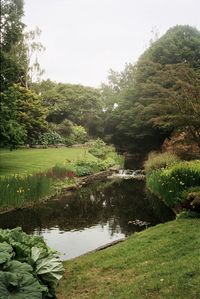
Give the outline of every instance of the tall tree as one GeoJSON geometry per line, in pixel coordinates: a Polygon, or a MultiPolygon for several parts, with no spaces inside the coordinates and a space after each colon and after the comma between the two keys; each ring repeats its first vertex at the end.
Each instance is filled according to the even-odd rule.
{"type": "Polygon", "coordinates": [[[22,82],[22,86],[23,85],[27,88],[31,87],[32,82],[37,81],[35,82],[40,82],[41,77],[44,73],[44,69],[42,69],[38,61],[38,54],[44,51],[45,47],[38,41],[36,40],[40,37],[41,33],[41,30],[37,27],[33,30],[24,33],[23,40],[23,47],[22,51],[25,53],[26,59],[24,63],[24,69],[25,73],[24,82],[22,82]]]}
{"type": "Polygon", "coordinates": [[[24,143],[27,136],[27,132],[24,125],[19,123],[17,118],[18,114],[17,107],[17,96],[13,86],[9,86],[4,92],[1,92],[0,118],[0,146],[8,146],[12,149],[16,148],[19,145],[24,143]]]}
{"type": "Polygon", "coordinates": [[[121,89],[118,95],[118,105],[111,115],[110,123],[114,123],[113,140],[121,145],[125,143],[141,150],[141,146],[145,146],[147,150],[162,142],[163,138],[169,135],[175,129],[188,128],[196,139],[199,131],[199,123],[195,119],[199,110],[199,105],[198,84],[199,80],[198,73],[200,66],[200,32],[196,29],[189,26],[176,26],[167,31],[167,33],[150,46],[139,59],[137,63],[132,69],[132,75],[128,85],[121,89]],[[191,127],[191,120],[186,119],[186,114],[193,113],[193,124],[191,127]],[[188,75],[184,79],[184,73],[188,75]],[[195,110],[193,107],[195,101],[195,110]]]}
{"type": "Polygon", "coordinates": [[[156,63],[160,63],[161,65],[182,63],[183,62],[187,62],[191,67],[196,68],[200,68],[200,31],[197,29],[188,25],[178,25],[171,28],[160,38],[153,43],[151,45],[138,60],[138,65],[145,61],[149,60],[156,63]]]}
{"type": "Polygon", "coordinates": [[[0,37],[1,37],[0,42],[1,50],[0,48],[1,68],[1,74],[0,85],[1,91],[5,90],[11,84],[20,82],[24,76],[24,70],[22,61],[26,60],[23,51],[18,51],[21,47],[23,40],[23,31],[25,26],[22,19],[24,13],[23,8],[24,3],[23,0],[1,0],[1,11],[0,28],[1,26],[0,37]]]}
{"type": "Polygon", "coordinates": [[[152,103],[148,108],[151,114],[150,122],[155,126],[164,127],[169,127],[180,130],[187,131],[190,138],[200,146],[200,72],[190,66],[186,63],[179,64],[167,65],[154,77],[150,78],[149,82],[153,82],[153,86],[152,90],[157,90],[157,103],[152,103]],[[162,113],[158,113],[158,107],[162,113]]]}

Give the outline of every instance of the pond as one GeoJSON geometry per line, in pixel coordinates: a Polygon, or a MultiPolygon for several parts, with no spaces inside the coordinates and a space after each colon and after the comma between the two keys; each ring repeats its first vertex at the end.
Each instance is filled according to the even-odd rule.
{"type": "Polygon", "coordinates": [[[174,213],[169,209],[159,200],[146,192],[144,181],[125,180],[115,182],[110,181],[100,182],[98,181],[93,183],[88,187],[83,187],[77,191],[68,193],[60,198],[30,209],[24,209],[0,215],[0,228],[12,228],[21,226],[26,233],[43,236],[48,245],[61,253],[61,259],[65,260],[73,258],[95,249],[101,246],[128,236],[136,232],[151,226],[174,219],[174,213]]]}

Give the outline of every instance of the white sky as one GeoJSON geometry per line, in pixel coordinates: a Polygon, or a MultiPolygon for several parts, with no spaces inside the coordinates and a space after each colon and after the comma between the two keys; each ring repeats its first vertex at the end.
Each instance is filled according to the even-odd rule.
{"type": "Polygon", "coordinates": [[[109,69],[117,71],[122,71],[126,62],[136,62],[138,58],[149,44],[149,40],[153,37],[152,30],[159,32],[159,36],[163,35],[169,28],[178,24],[183,25],[188,24],[195,27],[200,30],[200,0],[25,0],[25,14],[24,21],[28,29],[33,29],[37,26],[43,31],[40,40],[47,50],[39,58],[40,65],[45,69],[44,79],[49,78],[54,81],[68,83],[78,83],[90,86],[98,87],[101,83],[106,81],[109,69]]]}

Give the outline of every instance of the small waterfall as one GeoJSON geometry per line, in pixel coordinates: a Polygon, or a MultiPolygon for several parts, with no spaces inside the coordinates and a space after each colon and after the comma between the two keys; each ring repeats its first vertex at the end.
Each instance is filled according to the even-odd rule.
{"type": "Polygon", "coordinates": [[[145,175],[143,170],[138,170],[124,169],[120,169],[118,173],[113,174],[110,178],[115,178],[130,179],[134,179],[132,178],[139,179],[144,179],[145,175]]]}
{"type": "Polygon", "coordinates": [[[120,175],[123,175],[124,171],[123,169],[120,169],[119,172],[120,175]]]}

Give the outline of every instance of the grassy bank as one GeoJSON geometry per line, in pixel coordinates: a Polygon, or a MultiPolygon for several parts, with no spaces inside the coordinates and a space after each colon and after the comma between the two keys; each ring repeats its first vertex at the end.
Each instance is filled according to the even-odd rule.
{"type": "Polygon", "coordinates": [[[47,170],[52,167],[56,164],[66,162],[66,160],[71,160],[82,159],[86,157],[89,159],[93,160],[94,158],[88,151],[86,148],[68,148],[58,148],[36,149],[20,149],[12,151],[6,150],[0,150],[0,176],[4,176],[18,174],[23,174],[30,173],[47,170]]]}
{"type": "Polygon", "coordinates": [[[0,204],[0,210],[4,211],[11,208],[17,208],[37,203],[47,197],[61,191],[61,189],[69,186],[76,185],[76,177],[84,176],[107,170],[110,167],[121,162],[122,159],[116,153],[113,148],[103,144],[103,152],[100,148],[97,153],[99,154],[103,153],[103,157],[97,157],[90,153],[89,150],[96,148],[98,141],[94,143],[93,147],[86,149],[84,147],[80,148],[27,149],[19,150],[11,152],[7,151],[1,151],[1,166],[0,187],[1,191],[0,204]]]}
{"type": "MultiPolygon", "coordinates": [[[[52,169],[54,170],[56,163],[60,165],[65,165],[71,161],[75,161],[81,159],[87,159],[87,161],[92,161],[96,159],[85,148],[50,148],[46,149],[21,149],[13,151],[5,150],[0,151],[1,158],[0,179],[0,187],[1,191],[0,204],[0,210],[6,210],[12,208],[18,208],[28,204],[36,204],[38,201],[54,192],[56,187],[61,186],[60,181],[56,182],[56,177],[52,177],[52,169]]],[[[63,170],[59,167],[55,174],[59,177],[61,171],[63,170]]],[[[64,184],[68,184],[67,179],[64,184]]]]}
{"type": "Polygon", "coordinates": [[[78,299],[88,298],[95,299],[113,299],[117,298],[125,299],[129,298],[140,299],[196,299],[200,298],[200,219],[182,219],[159,225],[134,235],[124,242],[102,251],[65,262],[65,274],[57,291],[59,299],[69,298],[78,299]]]}

